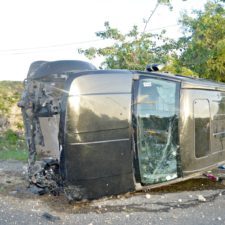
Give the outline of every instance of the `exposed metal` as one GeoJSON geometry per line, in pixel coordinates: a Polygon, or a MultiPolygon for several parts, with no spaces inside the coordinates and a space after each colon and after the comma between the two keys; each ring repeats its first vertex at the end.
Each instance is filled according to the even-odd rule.
{"type": "Polygon", "coordinates": [[[150,72],[154,71],[158,71],[162,69],[164,66],[165,65],[159,64],[148,64],[146,67],[146,71],[150,72]]]}
{"type": "Polygon", "coordinates": [[[24,122],[25,132],[29,154],[28,167],[29,181],[32,177],[35,172],[36,172],[34,168],[37,152],[43,149],[46,156],[50,156],[55,159],[59,159],[59,142],[58,138],[59,128],[59,121],[61,110],[61,106],[62,96],[64,92],[64,85],[69,75],[60,72],[67,72],[84,70],[97,69],[94,66],[88,63],[80,61],[60,61],[52,62],[38,61],[33,63],[32,63],[28,72],[27,78],[24,82],[24,89],[21,99],[17,106],[21,107],[24,122]],[[51,149],[53,145],[55,149],[51,149]],[[49,149],[45,148],[51,146],[49,149]],[[49,140],[51,144],[48,144],[49,140]]]}
{"type": "Polygon", "coordinates": [[[41,184],[48,187],[49,177],[55,181],[49,185],[63,186],[64,191],[70,200],[93,199],[108,195],[113,195],[180,181],[201,173],[205,170],[225,161],[225,84],[210,81],[165,73],[121,70],[98,70],[91,64],[80,61],[60,61],[52,62],[38,61],[31,65],[27,78],[24,83],[24,90],[21,100],[18,104],[22,110],[29,153],[29,179],[32,184],[41,184]],[[58,176],[54,177],[51,172],[37,171],[36,160],[37,151],[40,151],[59,165],[58,176]]]}

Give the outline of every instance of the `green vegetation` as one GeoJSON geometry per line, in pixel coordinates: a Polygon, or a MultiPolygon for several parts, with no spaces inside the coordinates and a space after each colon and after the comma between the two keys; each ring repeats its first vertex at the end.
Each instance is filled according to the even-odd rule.
{"type": "MultiPolygon", "coordinates": [[[[208,0],[203,11],[193,11],[192,16],[185,13],[180,17],[180,23],[183,29],[183,37],[176,41],[166,37],[165,31],[163,31],[159,34],[155,34],[144,32],[140,32],[137,26],[134,26],[128,34],[123,34],[116,28],[112,28],[108,22],[105,22],[105,31],[96,32],[96,36],[104,40],[110,40],[112,44],[102,48],[91,47],[86,49],[79,49],[79,53],[83,54],[90,59],[92,59],[98,56],[104,57],[104,61],[101,67],[108,69],[121,69],[144,70],[147,64],[152,63],[162,63],[167,65],[162,69],[170,72],[177,73],[189,76],[197,76],[225,82],[225,0],[208,0]]],[[[159,0],[154,10],[161,4],[168,4],[172,7],[172,1],[161,1],[159,0]]],[[[150,21],[151,15],[145,23],[145,28],[150,21]]]]}
{"type": "Polygon", "coordinates": [[[151,62],[165,63],[169,61],[170,58],[169,53],[175,49],[175,42],[169,38],[165,37],[165,33],[163,30],[160,34],[140,33],[137,26],[134,26],[131,31],[126,34],[122,34],[118,29],[110,27],[109,22],[105,22],[105,31],[95,33],[97,36],[103,39],[108,39],[113,41],[113,44],[110,46],[99,48],[91,47],[87,49],[79,49],[79,53],[83,54],[91,60],[97,56],[103,56],[106,60],[102,63],[102,67],[108,69],[123,69],[140,70],[144,70],[147,64],[151,62]],[[161,45],[158,44],[158,40],[161,40],[161,45]]]}
{"type": "Polygon", "coordinates": [[[19,136],[19,134],[15,132],[10,129],[8,129],[8,130],[0,135],[0,159],[4,160],[11,159],[20,160],[24,161],[27,160],[28,154],[26,149],[26,145],[25,141],[23,137],[19,136]]]}
{"type": "Polygon", "coordinates": [[[28,154],[26,149],[26,145],[23,134],[23,127],[22,118],[20,110],[17,106],[17,103],[20,99],[23,87],[22,82],[14,81],[1,81],[0,84],[0,159],[5,160],[9,159],[22,160],[27,160],[28,154]]]}
{"type": "Polygon", "coordinates": [[[180,21],[184,31],[184,36],[179,40],[179,44],[181,48],[182,52],[178,59],[180,66],[184,66],[197,73],[201,77],[202,77],[225,82],[225,4],[218,0],[211,1],[207,2],[203,11],[194,11],[192,16],[187,15],[186,13],[182,16],[180,21]]]}
{"type": "Polygon", "coordinates": [[[3,160],[14,160],[27,161],[28,157],[28,152],[24,150],[6,150],[4,151],[0,151],[0,159],[3,160]]]}
{"type": "Polygon", "coordinates": [[[19,100],[20,99],[23,87],[22,82],[16,81],[1,81],[0,84],[0,116],[9,116],[12,105],[15,105],[19,100]]]}
{"type": "Polygon", "coordinates": [[[164,29],[160,34],[154,34],[145,32],[147,26],[151,18],[155,12],[157,8],[161,5],[166,5],[172,10],[172,6],[169,0],[158,0],[151,14],[148,19],[144,21],[145,26],[143,31],[141,33],[136,25],[127,33],[123,34],[116,28],[112,28],[108,22],[104,22],[105,31],[96,32],[96,36],[104,40],[110,40],[112,44],[103,48],[99,48],[91,47],[87,49],[80,49],[77,51],[81,54],[84,54],[87,58],[92,59],[98,56],[103,56],[105,60],[104,61],[101,66],[105,69],[121,69],[140,70],[144,70],[147,64],[154,62],[160,63],[164,63],[168,62],[170,58],[170,54],[175,48],[175,43],[172,39],[166,38],[164,29]]]}

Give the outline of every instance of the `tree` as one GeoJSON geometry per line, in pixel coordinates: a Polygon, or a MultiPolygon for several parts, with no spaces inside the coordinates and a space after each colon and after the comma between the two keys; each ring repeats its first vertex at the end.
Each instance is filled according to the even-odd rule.
{"type": "Polygon", "coordinates": [[[180,21],[183,27],[184,31],[184,35],[179,41],[180,48],[182,49],[182,53],[178,59],[178,63],[180,67],[186,67],[197,73],[200,77],[204,77],[219,81],[225,82],[225,11],[224,0],[220,1],[212,0],[207,2],[203,11],[194,11],[195,18],[187,15],[188,14],[183,15],[180,21]]]}
{"type": "Polygon", "coordinates": [[[112,40],[112,44],[113,45],[101,48],[97,48],[91,47],[87,49],[79,49],[79,53],[83,54],[89,58],[89,59],[93,59],[97,56],[104,56],[105,60],[102,65],[105,69],[119,69],[144,70],[147,64],[152,63],[166,63],[169,58],[169,53],[174,47],[175,42],[172,40],[165,37],[163,30],[161,34],[140,33],[137,26],[133,26],[132,30],[126,34],[122,34],[119,30],[110,26],[109,22],[105,22],[105,31],[98,32],[95,34],[103,40],[107,39],[112,40]],[[158,44],[160,40],[161,45],[158,44]]]}
{"type": "Polygon", "coordinates": [[[163,69],[170,72],[196,76],[213,79],[219,81],[225,81],[225,0],[208,0],[203,11],[194,11],[194,16],[190,16],[184,13],[180,20],[185,35],[176,42],[166,37],[164,31],[158,34],[145,33],[145,29],[149,22],[155,10],[159,4],[169,4],[171,7],[170,1],[166,0],[158,0],[154,9],[145,23],[145,27],[143,32],[139,32],[138,27],[134,26],[132,30],[126,34],[122,34],[119,30],[110,26],[109,22],[105,22],[105,31],[99,32],[95,34],[103,40],[107,39],[112,41],[111,45],[106,47],[98,48],[79,49],[79,52],[86,55],[90,60],[97,56],[103,56],[105,60],[102,64],[103,68],[118,69],[144,70],[147,64],[152,63],[162,63],[168,65],[163,69]]]}
{"type": "Polygon", "coordinates": [[[147,64],[152,63],[167,63],[169,56],[168,54],[174,47],[175,42],[170,39],[165,37],[165,31],[162,31],[161,34],[156,34],[146,33],[146,28],[157,8],[161,5],[167,5],[171,10],[172,8],[170,0],[157,0],[154,9],[152,10],[148,19],[144,21],[145,25],[142,33],[138,31],[138,27],[134,25],[131,31],[126,34],[122,34],[119,30],[110,26],[109,22],[105,22],[105,31],[96,32],[96,36],[104,40],[107,39],[113,42],[111,46],[100,48],[91,47],[87,49],[79,49],[78,52],[84,55],[90,59],[92,59],[98,56],[103,56],[105,60],[102,64],[102,68],[119,69],[144,70],[147,64]],[[159,39],[160,41],[161,44],[159,44],[159,39]]]}

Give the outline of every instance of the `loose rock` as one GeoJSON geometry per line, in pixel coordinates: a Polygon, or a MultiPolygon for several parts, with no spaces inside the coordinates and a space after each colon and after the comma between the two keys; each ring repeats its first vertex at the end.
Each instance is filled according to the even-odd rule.
{"type": "Polygon", "coordinates": [[[204,196],[200,195],[198,195],[198,200],[202,202],[206,202],[206,200],[204,196]]]}

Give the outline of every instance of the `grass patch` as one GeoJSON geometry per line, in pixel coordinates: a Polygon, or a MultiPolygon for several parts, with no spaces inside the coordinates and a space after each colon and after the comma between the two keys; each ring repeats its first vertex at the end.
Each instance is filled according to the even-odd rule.
{"type": "Polygon", "coordinates": [[[23,83],[19,81],[0,81],[0,115],[9,115],[12,105],[18,102],[21,96],[21,95],[23,88],[23,83]]]}
{"type": "Polygon", "coordinates": [[[28,152],[24,150],[1,150],[0,153],[0,159],[3,160],[14,160],[27,161],[28,157],[28,152]]]}
{"type": "Polygon", "coordinates": [[[3,160],[9,160],[9,159],[13,160],[17,160],[26,161],[28,158],[28,153],[26,149],[26,143],[23,136],[21,136],[16,132],[13,131],[9,129],[7,131],[0,135],[0,159],[3,160]]]}

